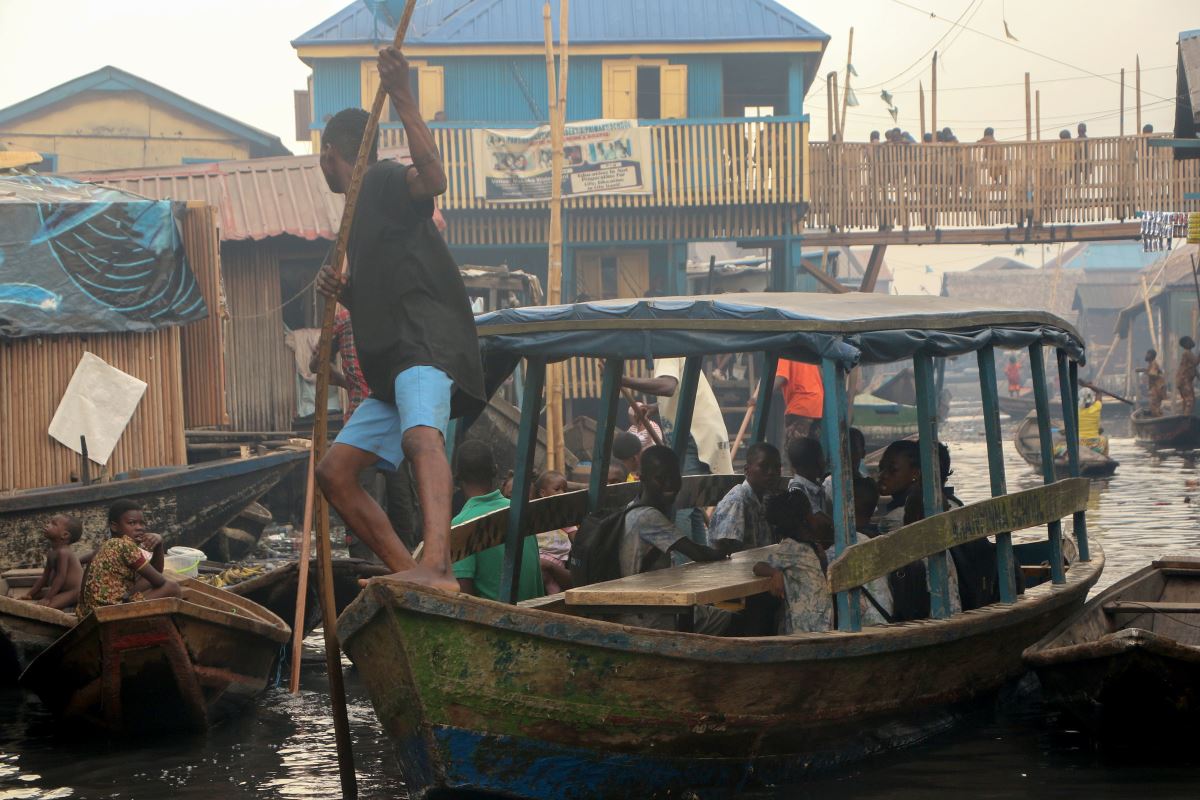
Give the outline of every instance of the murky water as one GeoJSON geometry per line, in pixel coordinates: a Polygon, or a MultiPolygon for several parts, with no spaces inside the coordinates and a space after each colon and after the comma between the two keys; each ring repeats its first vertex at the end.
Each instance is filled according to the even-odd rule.
{"type": "MultiPolygon", "coordinates": [[[[123,744],[63,737],[34,698],[10,689],[0,690],[0,800],[64,798],[330,798],[339,796],[335,751],[318,636],[307,642],[302,694],[295,697],[274,689],[246,716],[198,737],[123,744]]],[[[979,797],[1200,798],[1200,763],[1133,764],[1108,761],[1065,718],[1041,706],[1035,691],[1010,690],[997,702],[975,710],[959,727],[919,746],[862,763],[774,795],[783,798],[867,797],[880,798],[979,797]]],[[[1100,588],[1120,579],[1163,552],[1194,552],[1200,542],[1200,469],[1178,456],[1155,457],[1128,440],[1113,440],[1111,450],[1121,465],[1113,480],[1093,484],[1089,532],[1105,549],[1107,564],[1100,588]]],[[[361,797],[404,797],[386,742],[355,673],[347,669],[347,688],[361,797]]],[[[986,453],[978,420],[956,416],[945,429],[952,442],[953,484],[964,501],[988,496],[986,453]]],[[[1006,445],[1009,490],[1037,486],[1040,478],[1006,445]]]]}

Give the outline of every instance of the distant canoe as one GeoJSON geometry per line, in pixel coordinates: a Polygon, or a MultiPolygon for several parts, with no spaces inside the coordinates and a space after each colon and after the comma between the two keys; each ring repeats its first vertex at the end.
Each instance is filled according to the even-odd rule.
{"type": "Polygon", "coordinates": [[[76,620],[75,616],[56,609],[48,608],[37,603],[13,598],[0,593],[0,686],[15,684],[21,673],[33,659],[74,626],[76,620]]]}
{"type": "MultiPolygon", "coordinates": [[[[1013,439],[1015,448],[1025,461],[1037,470],[1041,469],[1040,435],[1038,429],[1036,416],[1029,416],[1022,421],[1014,433],[1013,439]]],[[[1081,444],[1079,450],[1080,476],[1091,478],[1103,478],[1113,476],[1120,462],[1081,444]]],[[[1055,459],[1055,468],[1056,478],[1070,477],[1069,461],[1064,455],[1055,459]]],[[[1051,424],[1055,431],[1055,442],[1063,442],[1062,425],[1061,420],[1052,420],[1051,424]]]]}
{"type": "MultiPolygon", "coordinates": [[[[1023,419],[1035,411],[1035,400],[1032,392],[1016,397],[1007,396],[1006,387],[1001,386],[999,391],[998,406],[1000,411],[1015,420],[1023,419]]],[[[1103,415],[1110,420],[1125,419],[1130,415],[1131,405],[1114,400],[1107,400],[1103,407],[1103,415]]],[[[1052,396],[1050,404],[1050,411],[1052,415],[1061,418],[1062,414],[1061,400],[1056,396],[1052,396]]]]}
{"type": "Polygon", "coordinates": [[[1153,417],[1140,408],[1130,416],[1136,440],[1142,444],[1164,449],[1188,450],[1200,448],[1200,418],[1194,416],[1174,415],[1153,417]]]}
{"type": "Polygon", "coordinates": [[[1109,744],[1145,746],[1180,744],[1190,748],[1200,716],[1200,584],[1200,559],[1189,557],[1164,557],[1100,593],[1077,613],[1024,652],[1025,662],[1037,672],[1047,699],[1067,709],[1095,736],[1109,744]]]}
{"type": "Polygon", "coordinates": [[[267,688],[282,647],[290,638],[290,628],[274,614],[247,600],[187,578],[181,582],[183,597],[99,607],[32,661],[21,677],[21,686],[34,692],[56,716],[121,735],[137,735],[168,731],[203,731],[212,724],[241,710],[267,688]]]}
{"type": "Polygon", "coordinates": [[[112,502],[120,498],[134,500],[145,509],[149,529],[161,534],[167,547],[178,545],[200,548],[215,533],[274,486],[309,455],[304,450],[288,450],[245,459],[228,459],[195,465],[142,470],[139,476],[87,485],[71,484],[0,494],[0,570],[41,565],[45,556],[45,543],[41,530],[50,515],[62,513],[79,517],[85,530],[79,550],[96,548],[107,536],[107,511],[112,502]]]}

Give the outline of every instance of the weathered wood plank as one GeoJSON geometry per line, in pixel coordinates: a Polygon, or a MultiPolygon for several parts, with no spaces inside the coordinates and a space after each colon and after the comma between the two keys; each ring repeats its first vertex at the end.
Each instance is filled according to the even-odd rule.
{"type": "Polygon", "coordinates": [[[1195,602],[1125,601],[1114,601],[1103,606],[1104,613],[1111,615],[1125,613],[1141,614],[1150,613],[1200,613],[1200,603],[1195,602]]]}
{"type": "Polygon", "coordinates": [[[828,574],[831,591],[838,592],[862,585],[905,565],[955,546],[990,536],[1045,524],[1086,508],[1089,486],[1087,478],[1071,478],[1031,490],[993,498],[930,517],[869,541],[854,545],[830,564],[828,574]]]}
{"type": "Polygon", "coordinates": [[[567,590],[565,600],[567,605],[642,607],[686,607],[733,600],[766,591],[771,580],[754,575],[753,566],[764,559],[778,546],[767,546],[737,553],[730,559],[711,562],[695,562],[676,567],[643,573],[620,579],[567,590]]]}

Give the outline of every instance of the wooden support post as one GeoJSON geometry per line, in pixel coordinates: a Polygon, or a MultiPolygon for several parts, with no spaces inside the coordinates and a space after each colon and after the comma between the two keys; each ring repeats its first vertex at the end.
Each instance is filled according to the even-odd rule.
{"type": "Polygon", "coordinates": [[[864,275],[863,279],[858,290],[863,293],[873,293],[875,289],[882,266],[887,247],[886,243],[873,246],[864,275]]]}
{"type": "Polygon", "coordinates": [[[1119,135],[1123,137],[1125,134],[1125,69],[1121,67],[1120,74],[1119,107],[1119,135]]]}
{"type": "Polygon", "coordinates": [[[305,505],[301,534],[296,602],[291,653],[289,692],[294,695],[299,691],[300,671],[305,620],[312,532],[315,484],[315,451],[311,451],[307,466],[305,505]]]}
{"type": "Polygon", "coordinates": [[[799,267],[815,279],[824,287],[833,293],[846,293],[852,290],[848,287],[843,285],[827,274],[810,264],[807,260],[801,258],[797,260],[799,267]]]}
{"type": "Polygon", "coordinates": [[[845,128],[849,97],[851,90],[851,76],[854,30],[852,26],[849,32],[846,70],[844,91],[841,112],[838,125],[839,141],[845,141],[845,128]]]}
{"type": "Polygon", "coordinates": [[[547,366],[545,358],[526,358],[526,380],[514,466],[513,484],[500,586],[500,602],[511,604],[517,602],[524,543],[522,533],[528,514],[534,459],[537,443],[541,402],[547,366]]]}
{"type": "Polygon", "coordinates": [[[1026,133],[1026,141],[1032,141],[1031,97],[1030,72],[1024,73],[1025,101],[1026,133]]]}
{"type": "Polygon", "coordinates": [[[935,50],[932,59],[931,94],[930,122],[930,130],[933,132],[935,140],[938,129],[937,114],[937,86],[938,64],[938,54],[935,50]]]}
{"type": "Polygon", "coordinates": [[[920,118],[921,140],[923,143],[926,131],[926,115],[925,96],[923,86],[923,82],[919,81],[919,112],[920,118]]]}
{"type": "Polygon", "coordinates": [[[1140,56],[1135,56],[1135,114],[1136,134],[1140,135],[1143,129],[1142,116],[1141,81],[1140,56]]]}
{"type": "Polygon", "coordinates": [[[1040,89],[1035,91],[1035,137],[1036,141],[1041,141],[1040,93],[1040,89]]]}
{"type": "Polygon", "coordinates": [[[680,383],[677,389],[678,395],[675,420],[673,421],[672,446],[682,466],[687,452],[694,409],[703,358],[699,356],[688,356],[686,360],[680,383]]]}
{"type": "MultiPolygon", "coordinates": [[[[549,250],[546,299],[548,305],[559,304],[562,298],[563,244],[562,203],[562,182],[564,166],[563,146],[565,125],[566,83],[568,58],[567,25],[569,0],[560,0],[560,20],[559,75],[555,70],[553,34],[550,6],[548,2],[543,6],[543,21],[552,157],[550,219],[548,242],[549,250]]],[[[548,366],[546,392],[547,468],[565,470],[562,369],[560,364],[548,366]]]]}
{"type": "Polygon", "coordinates": [[[827,111],[827,141],[832,142],[834,139],[836,116],[836,73],[831,71],[827,74],[826,81],[827,111]]]}
{"type": "MultiPolygon", "coordinates": [[[[922,480],[922,496],[925,518],[929,518],[943,511],[938,452],[937,402],[932,357],[918,353],[914,358],[914,376],[916,384],[919,439],[922,480]]],[[[940,619],[948,618],[951,614],[951,607],[948,566],[949,552],[944,551],[928,558],[928,574],[931,598],[931,616],[940,619]]]]}
{"type": "Polygon", "coordinates": [[[616,423],[618,404],[621,394],[621,383],[624,367],[623,358],[609,358],[605,360],[601,391],[599,417],[597,421],[589,482],[588,509],[591,513],[600,508],[607,483],[607,477],[611,456],[611,444],[616,423]]]}
{"type": "MultiPolygon", "coordinates": [[[[824,388],[824,410],[822,423],[829,454],[828,465],[833,476],[832,516],[835,536],[835,554],[839,556],[856,541],[853,488],[853,474],[849,443],[848,424],[845,412],[847,407],[846,390],[846,371],[840,363],[832,359],[826,358],[821,360],[821,371],[824,388]]],[[[835,594],[839,631],[861,631],[860,589],[856,588],[835,594]]]]}
{"type": "MultiPolygon", "coordinates": [[[[1071,477],[1080,477],[1078,398],[1078,363],[1068,358],[1064,350],[1057,348],[1056,353],[1064,417],[1064,423],[1068,457],[1071,477]]],[[[1073,514],[1073,529],[1076,539],[1080,560],[1085,561],[1091,560],[1086,525],[1086,512],[1078,511],[1073,514]]]]}
{"type": "Polygon", "coordinates": [[[839,117],[839,111],[837,98],[838,90],[838,78],[836,72],[831,72],[829,76],[832,89],[831,97],[833,102],[832,129],[832,133],[830,141],[834,141],[835,136],[839,142],[841,139],[840,133],[837,129],[839,117]]]}
{"type": "Polygon", "coordinates": [[[766,441],[770,420],[771,407],[774,399],[774,385],[779,363],[779,355],[765,352],[763,370],[758,383],[757,396],[753,426],[753,441],[757,443],[766,441]]]}
{"type": "MultiPolygon", "coordinates": [[[[1029,346],[1028,350],[1034,391],[1040,442],[1040,451],[1044,484],[1051,484],[1055,482],[1054,448],[1050,420],[1050,408],[1043,353],[1041,343],[1036,343],[1029,346]]],[[[1050,561],[1052,580],[1054,584],[1061,584],[1065,582],[1062,558],[1061,533],[1061,521],[1056,520],[1048,524],[1048,536],[1050,544],[1050,561]]]]}
{"type": "MultiPolygon", "coordinates": [[[[977,352],[977,359],[983,410],[991,491],[993,497],[1003,496],[1007,493],[1002,434],[999,416],[997,379],[995,365],[995,353],[993,347],[989,345],[977,352]]],[[[996,535],[996,548],[1000,601],[1006,603],[1014,603],[1017,596],[1015,576],[1016,565],[1011,534],[1006,532],[996,535]]]]}

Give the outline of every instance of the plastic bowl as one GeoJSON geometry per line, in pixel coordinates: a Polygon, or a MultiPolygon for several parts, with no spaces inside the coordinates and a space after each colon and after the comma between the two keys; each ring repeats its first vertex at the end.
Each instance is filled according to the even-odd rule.
{"type": "Polygon", "coordinates": [[[199,565],[206,557],[205,553],[198,549],[181,546],[175,546],[168,549],[164,564],[165,569],[187,577],[197,577],[199,565]]]}

